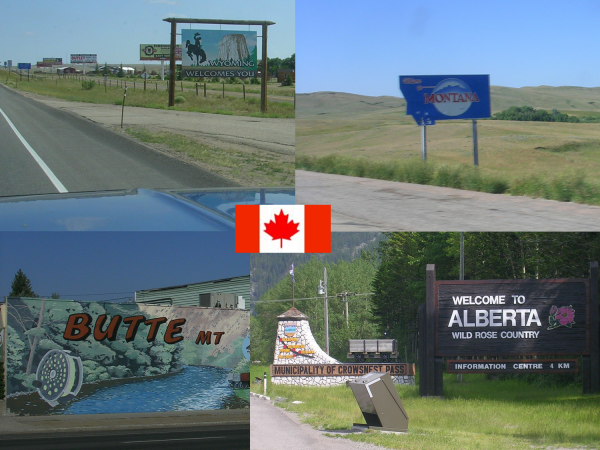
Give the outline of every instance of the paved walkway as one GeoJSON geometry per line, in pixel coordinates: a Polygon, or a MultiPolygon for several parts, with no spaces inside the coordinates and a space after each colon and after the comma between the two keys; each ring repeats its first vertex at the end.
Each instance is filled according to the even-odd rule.
{"type": "Polygon", "coordinates": [[[278,450],[285,448],[300,450],[379,450],[384,448],[370,444],[355,442],[349,440],[329,437],[324,434],[338,434],[347,433],[347,430],[337,431],[319,431],[306,424],[301,423],[298,415],[274,406],[270,400],[258,398],[252,395],[250,400],[251,410],[250,434],[251,432],[250,450],[278,450]]]}

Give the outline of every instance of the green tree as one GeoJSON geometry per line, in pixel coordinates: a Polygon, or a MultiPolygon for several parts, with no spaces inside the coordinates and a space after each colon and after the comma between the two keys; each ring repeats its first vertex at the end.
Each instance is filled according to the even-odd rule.
{"type": "Polygon", "coordinates": [[[11,285],[11,292],[9,293],[9,297],[38,297],[33,290],[31,286],[31,283],[27,276],[19,269],[15,276],[11,285]]]}
{"type": "Polygon", "coordinates": [[[400,350],[406,346],[413,360],[416,356],[418,329],[418,306],[425,301],[425,273],[427,264],[435,264],[438,278],[443,279],[458,279],[458,270],[455,269],[459,256],[449,250],[450,233],[388,233],[386,240],[380,242],[378,251],[381,262],[372,282],[373,300],[373,320],[377,325],[380,333],[390,338],[397,339],[400,350]]]}
{"type": "Polygon", "coordinates": [[[286,77],[286,79],[282,82],[282,86],[291,86],[293,85],[293,81],[291,76],[289,73],[286,77]]]}
{"type": "MultiPolygon", "coordinates": [[[[373,338],[378,337],[376,328],[372,320],[370,295],[348,296],[348,324],[346,326],[345,303],[335,295],[345,292],[360,294],[369,294],[371,281],[375,273],[377,258],[365,251],[357,258],[349,262],[341,260],[336,263],[325,263],[313,256],[311,260],[303,264],[295,264],[295,277],[294,296],[297,300],[294,306],[308,316],[312,333],[320,347],[325,350],[324,315],[324,305],[323,298],[317,294],[317,288],[324,275],[324,268],[327,269],[330,356],[345,362],[349,338],[373,338]]],[[[256,315],[251,320],[251,360],[272,361],[274,353],[277,325],[277,316],[291,308],[292,301],[279,302],[274,300],[287,300],[292,298],[292,281],[289,275],[271,287],[261,298],[262,302],[256,304],[256,315]]]]}

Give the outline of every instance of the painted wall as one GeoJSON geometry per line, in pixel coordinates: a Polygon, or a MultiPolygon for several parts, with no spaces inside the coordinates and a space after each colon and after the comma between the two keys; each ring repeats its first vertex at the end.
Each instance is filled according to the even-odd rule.
{"type": "Polygon", "coordinates": [[[19,414],[78,414],[240,408],[249,407],[248,393],[232,389],[227,381],[228,373],[249,371],[249,359],[243,345],[249,334],[249,311],[187,307],[164,307],[129,304],[82,302],[46,299],[24,299],[10,298],[7,302],[7,407],[11,412],[19,414]]]}
{"type": "Polygon", "coordinates": [[[1,364],[4,360],[4,347],[5,327],[5,320],[4,316],[3,305],[0,305],[0,362],[1,364]]]}

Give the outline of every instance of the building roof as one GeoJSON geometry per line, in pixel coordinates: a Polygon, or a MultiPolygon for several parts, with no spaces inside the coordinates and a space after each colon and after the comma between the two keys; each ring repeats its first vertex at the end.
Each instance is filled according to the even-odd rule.
{"type": "Polygon", "coordinates": [[[154,289],[135,291],[135,299],[136,303],[159,304],[168,300],[172,305],[185,306],[198,306],[199,302],[199,295],[205,293],[224,293],[244,296],[247,301],[250,300],[250,275],[229,278],[190,284],[157,288],[154,289]]]}
{"type": "Polygon", "coordinates": [[[289,309],[289,310],[278,316],[277,315],[278,320],[306,320],[310,319],[304,314],[294,307],[293,307],[289,309]]]}

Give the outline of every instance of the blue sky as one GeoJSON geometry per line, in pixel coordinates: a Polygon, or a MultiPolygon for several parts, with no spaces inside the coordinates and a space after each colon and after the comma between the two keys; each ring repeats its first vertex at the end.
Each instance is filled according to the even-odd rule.
{"type": "Polygon", "coordinates": [[[302,0],[296,3],[297,78],[296,92],[336,91],[374,96],[385,95],[400,96],[398,77],[402,75],[490,74],[491,84],[510,87],[537,86],[542,85],[600,87],[600,0],[457,0],[430,0],[423,2],[400,0],[379,0],[375,2],[302,0]]]}
{"type": "Polygon", "coordinates": [[[236,254],[234,248],[234,233],[203,233],[184,232],[168,233],[139,232],[135,233],[119,232],[48,232],[2,232],[0,236],[0,297],[7,296],[11,290],[11,283],[20,268],[30,280],[35,293],[41,296],[48,296],[57,291],[62,298],[86,301],[97,301],[133,297],[133,291],[249,275],[250,265],[250,254],[236,254]]]}
{"type": "MultiPolygon", "coordinates": [[[[98,62],[139,64],[139,44],[168,44],[170,37],[170,24],[161,20],[168,17],[181,17],[203,19],[246,20],[265,20],[277,23],[269,27],[268,44],[269,57],[287,58],[295,52],[294,0],[260,0],[256,1],[234,0],[205,1],[191,0],[106,0],[102,1],[80,0],[21,0],[17,1],[3,1],[0,10],[0,63],[10,59],[15,66],[20,62],[35,64],[44,58],[61,57],[65,63],[70,62],[70,54],[98,54],[98,62]]],[[[223,25],[221,29],[248,30],[248,26],[223,25]]],[[[210,29],[219,29],[218,25],[197,25],[193,28],[210,29]]],[[[251,26],[250,30],[262,34],[260,26],[251,26]]],[[[178,25],[178,33],[184,27],[191,27],[187,25],[178,25]]],[[[257,53],[261,56],[261,39],[257,53]]]]}

